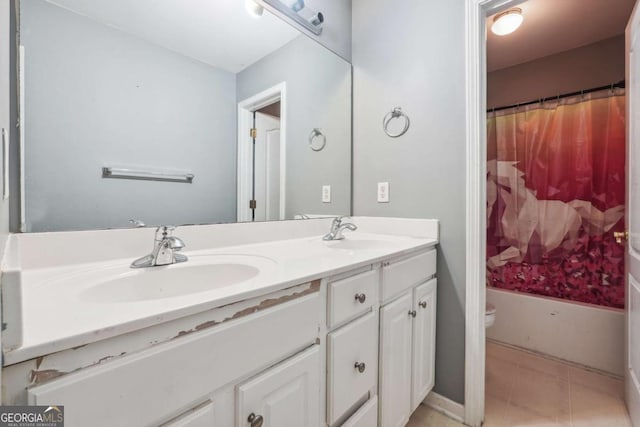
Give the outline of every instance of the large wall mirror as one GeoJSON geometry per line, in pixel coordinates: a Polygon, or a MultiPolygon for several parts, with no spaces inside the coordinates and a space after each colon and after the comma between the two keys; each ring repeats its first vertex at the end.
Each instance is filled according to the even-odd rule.
{"type": "Polygon", "coordinates": [[[351,208],[351,64],[266,10],[247,8],[243,0],[20,0],[19,7],[21,157],[21,229],[30,232],[98,229],[128,227],[130,218],[149,224],[200,224],[276,220],[318,215],[349,215],[351,208]]]}

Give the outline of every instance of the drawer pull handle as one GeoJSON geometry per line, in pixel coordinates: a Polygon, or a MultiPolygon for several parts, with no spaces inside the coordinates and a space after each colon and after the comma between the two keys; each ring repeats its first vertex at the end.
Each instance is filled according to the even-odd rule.
{"type": "Polygon", "coordinates": [[[366,299],[366,295],[363,293],[358,293],[356,294],[355,295],[355,300],[359,302],[360,303],[365,303],[366,299]]]}
{"type": "Polygon", "coordinates": [[[248,417],[247,420],[250,424],[251,427],[262,427],[264,419],[261,415],[256,415],[255,413],[251,413],[248,417]]]}
{"type": "Polygon", "coordinates": [[[364,373],[366,368],[366,366],[364,362],[356,362],[355,365],[355,369],[357,369],[359,373],[364,373]]]}
{"type": "Polygon", "coordinates": [[[418,313],[414,310],[412,310],[408,312],[409,316],[412,316],[410,317],[415,318],[417,314],[418,313]]]}
{"type": "Polygon", "coordinates": [[[388,262],[383,262],[383,266],[386,267],[390,266],[390,262],[386,261],[388,262]]]}
{"type": "Polygon", "coordinates": [[[423,308],[424,309],[428,308],[427,307],[427,302],[425,301],[423,301],[419,303],[419,306],[423,308]]]}

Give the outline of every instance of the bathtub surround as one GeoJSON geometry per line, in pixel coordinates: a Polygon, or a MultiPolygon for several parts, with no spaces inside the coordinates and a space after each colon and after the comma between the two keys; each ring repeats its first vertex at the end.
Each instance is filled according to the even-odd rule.
{"type": "Polygon", "coordinates": [[[466,263],[465,206],[465,52],[465,2],[408,0],[399,7],[397,3],[381,0],[353,0],[353,7],[353,145],[354,215],[365,215],[437,218],[441,220],[441,239],[438,251],[439,308],[437,325],[436,392],[457,402],[464,402],[465,312],[466,263]],[[394,139],[386,137],[380,125],[385,114],[397,105],[411,117],[411,128],[404,136],[394,139]],[[376,203],[377,182],[387,182],[393,188],[389,203],[376,203]],[[425,25],[425,16],[437,17],[425,25]]]}
{"type": "Polygon", "coordinates": [[[500,342],[548,355],[611,374],[620,376],[624,375],[625,329],[625,316],[623,310],[563,301],[558,299],[535,296],[505,290],[487,288],[487,298],[496,308],[497,312],[495,324],[487,330],[487,337],[500,342]]]}

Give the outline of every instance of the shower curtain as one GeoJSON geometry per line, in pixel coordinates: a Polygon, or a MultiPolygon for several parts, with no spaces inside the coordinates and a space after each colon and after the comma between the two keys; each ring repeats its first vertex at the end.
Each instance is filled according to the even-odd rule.
{"type": "Polygon", "coordinates": [[[493,287],[612,307],[624,307],[624,247],[615,242],[612,232],[624,230],[625,182],[625,103],[624,89],[614,89],[522,107],[488,113],[487,224],[487,285],[493,287]]]}

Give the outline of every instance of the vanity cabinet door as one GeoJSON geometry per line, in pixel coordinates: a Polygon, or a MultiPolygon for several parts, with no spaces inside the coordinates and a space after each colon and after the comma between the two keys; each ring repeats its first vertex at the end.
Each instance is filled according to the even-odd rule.
{"type": "Polygon", "coordinates": [[[319,407],[319,389],[320,369],[319,346],[315,345],[307,350],[271,368],[237,387],[237,412],[236,423],[237,427],[318,427],[320,418],[319,407]]]}
{"type": "Polygon", "coordinates": [[[414,289],[414,309],[416,313],[413,330],[413,355],[412,366],[413,370],[412,379],[413,383],[412,388],[412,412],[422,402],[434,385],[435,355],[436,298],[436,287],[437,281],[433,279],[419,286],[414,289]]]}
{"type": "Polygon", "coordinates": [[[379,393],[380,399],[380,427],[404,427],[408,422],[411,412],[411,390],[412,382],[411,377],[413,309],[413,297],[412,292],[408,291],[396,300],[380,308],[380,379],[379,383],[380,389],[379,393]]]}

